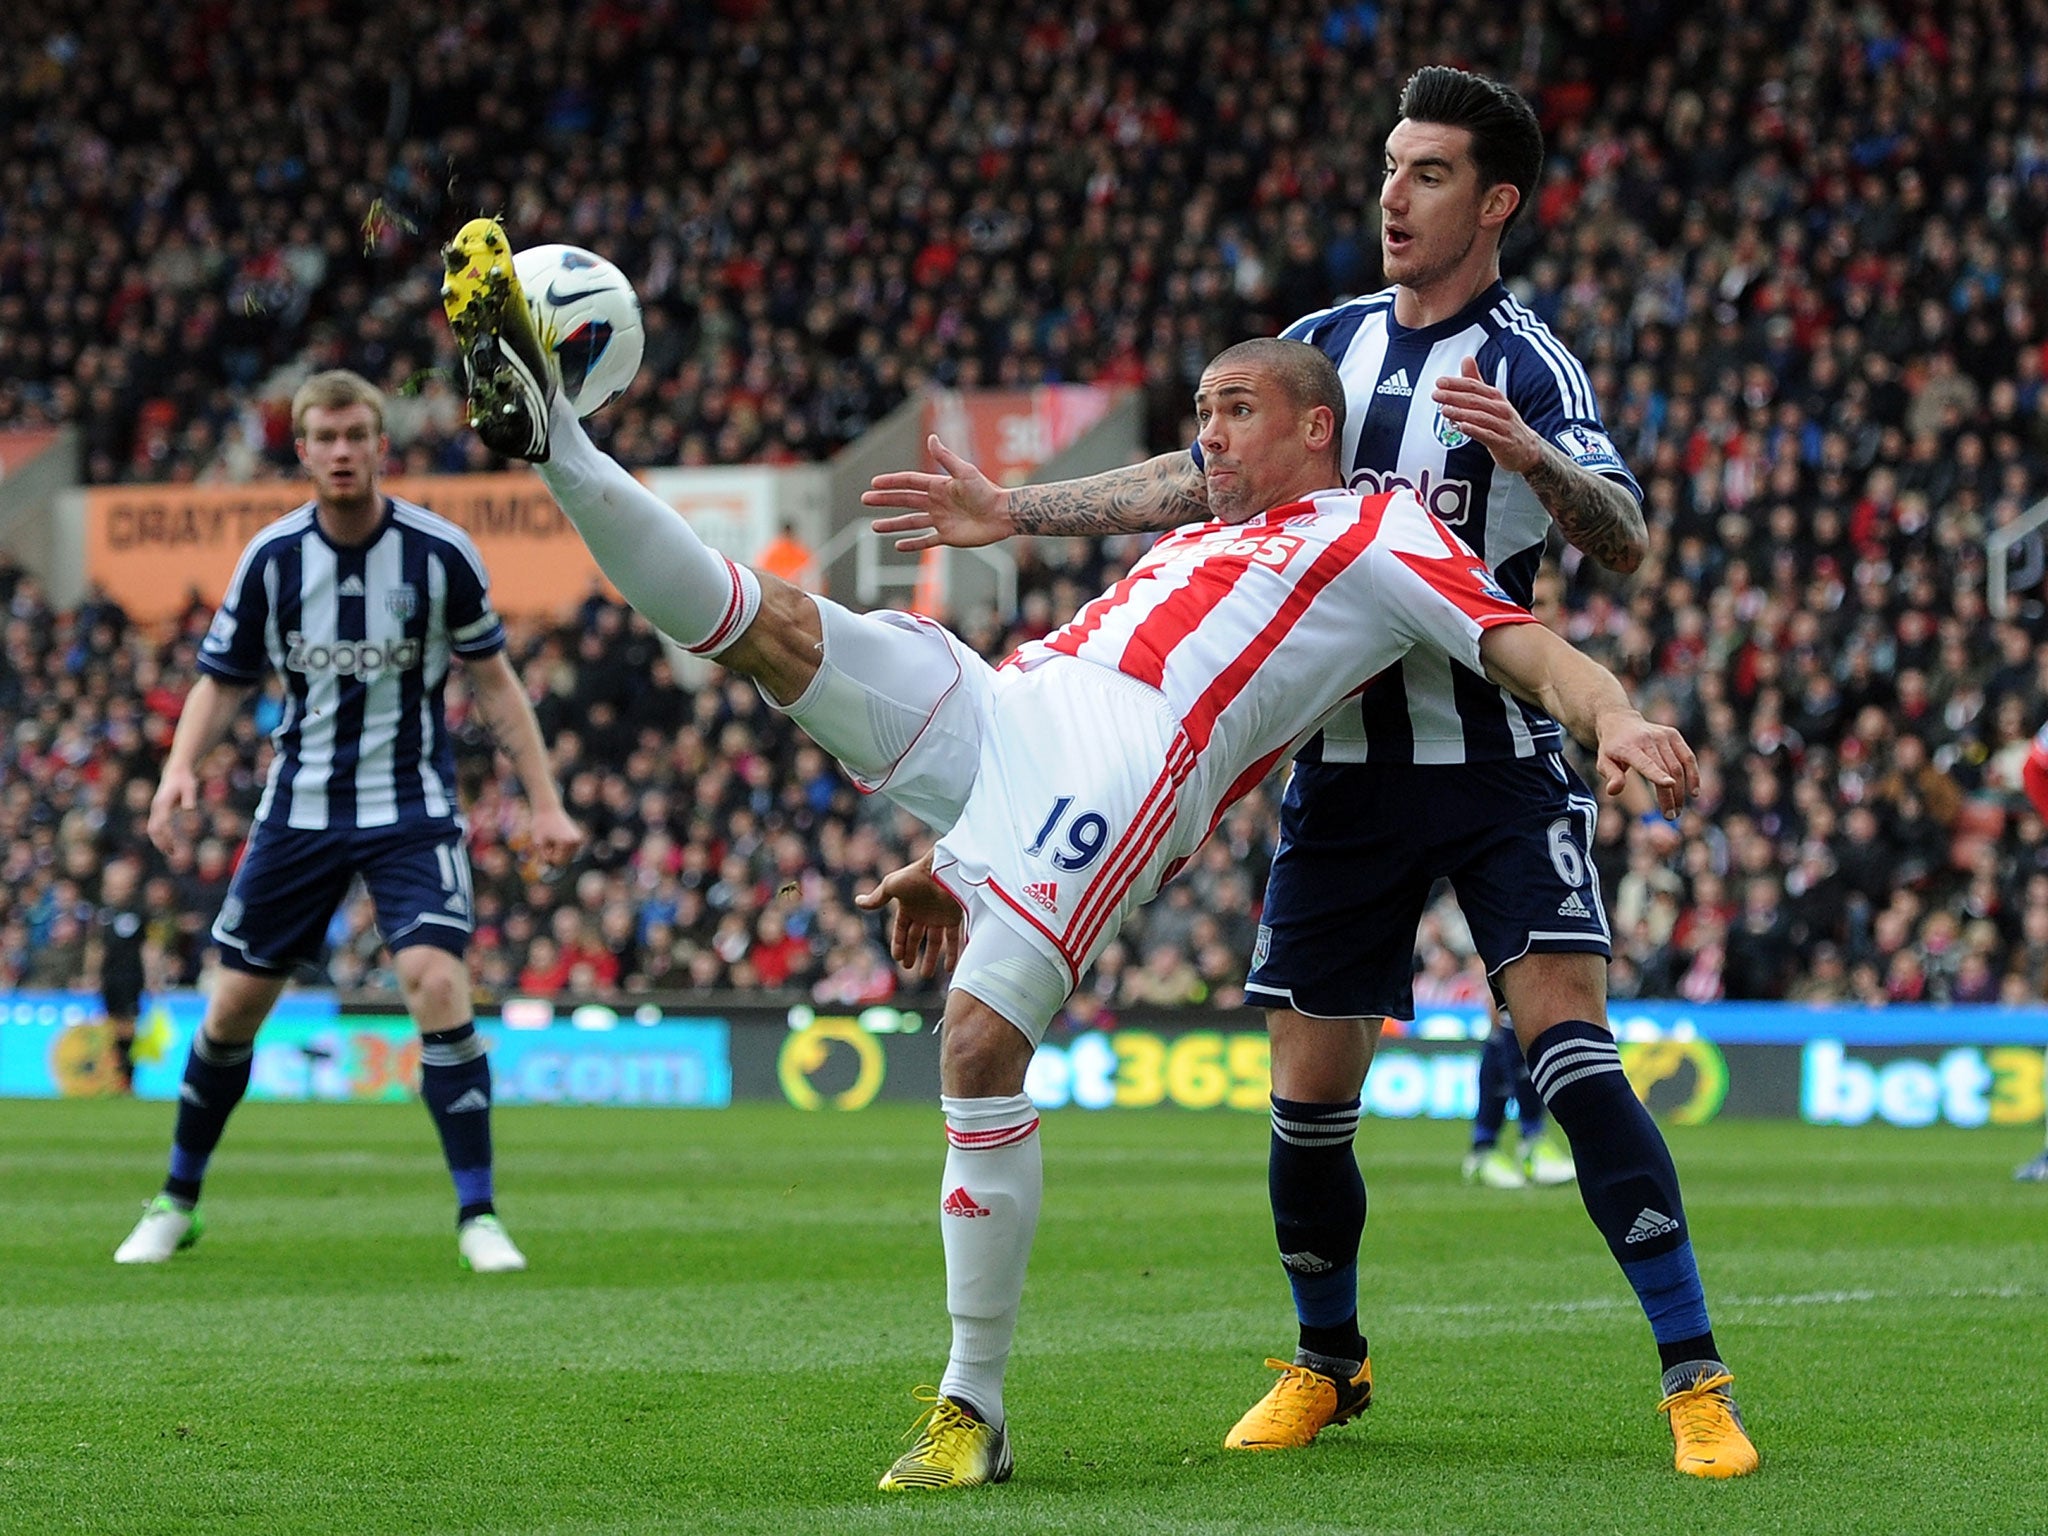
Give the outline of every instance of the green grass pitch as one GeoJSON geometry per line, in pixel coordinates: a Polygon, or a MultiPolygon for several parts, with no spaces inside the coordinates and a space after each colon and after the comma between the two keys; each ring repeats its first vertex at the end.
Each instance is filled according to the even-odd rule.
{"type": "Polygon", "coordinates": [[[1111,1532],[2039,1532],[2048,1284],[2048,1190],[2008,1181],[2032,1142],[2013,1133],[1840,1131],[1738,1122],[1671,1131],[1717,1324],[1765,1462],[1756,1478],[1702,1485],[1671,1471],[1647,1329],[1571,1190],[1495,1194],[1458,1183],[1459,1125],[1367,1122],[1359,1139],[1373,1199],[1364,1270],[1379,1403],[1302,1453],[1224,1454],[1221,1434],[1267,1382],[1260,1358],[1291,1346],[1291,1312],[1271,1248],[1264,1189],[1266,1126],[1256,1115],[1058,1112],[1044,1124],[1048,1195],[1008,1392],[1019,1470],[1010,1486],[947,1496],[881,1495],[874,1486],[916,1410],[907,1389],[937,1379],[946,1339],[936,1208],[942,1139],[936,1111],[883,1108],[829,1117],[758,1105],[718,1113],[513,1109],[498,1117],[503,1210],[534,1263],[525,1276],[474,1278],[455,1265],[448,1192],[426,1117],[415,1106],[245,1106],[214,1165],[205,1241],[164,1269],[118,1270],[109,1256],[159,1177],[170,1107],[121,1103],[3,1104],[0,1115],[0,1531],[261,1532],[1111,1532]]]}

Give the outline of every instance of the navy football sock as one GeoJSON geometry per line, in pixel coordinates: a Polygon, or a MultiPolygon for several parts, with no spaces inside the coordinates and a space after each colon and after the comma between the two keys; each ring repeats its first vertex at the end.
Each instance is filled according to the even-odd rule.
{"type": "Polygon", "coordinates": [[[1268,1184],[1279,1250],[1294,1295],[1303,1352],[1331,1360],[1363,1360],[1368,1350],[1357,1320],[1357,1254],[1366,1214],[1367,1194],[1352,1148],[1361,1105],[1356,1098],[1342,1104],[1301,1103],[1274,1096],[1268,1184]]]}
{"type": "Polygon", "coordinates": [[[212,1040],[202,1027],[195,1033],[183,1078],[164,1193],[189,1208],[198,1202],[206,1168],[223,1132],[227,1119],[245,1094],[250,1079],[253,1054],[253,1044],[230,1045],[212,1040]]]}
{"type": "Polygon", "coordinates": [[[458,1199],[458,1223],[494,1211],[493,1159],[490,1114],[492,1081],[484,1041],[470,1022],[453,1029],[421,1034],[421,1096],[437,1128],[458,1199]]]}
{"type": "MultiPolygon", "coordinates": [[[[1582,1200],[1639,1298],[1661,1351],[1693,1348],[1712,1339],[1703,1292],[1689,1240],[1677,1177],[1661,1132],[1627,1080],[1611,1032],[1587,1021],[1564,1021],[1547,1030],[1528,1048],[1531,1075],[1572,1148],[1582,1200]]],[[[1680,1358],[1720,1358],[1710,1348],[1703,1354],[1686,1354],[1680,1358]]]]}
{"type": "Polygon", "coordinates": [[[1496,1028],[1490,1034],[1482,1049],[1478,1071],[1478,1094],[1473,1126],[1472,1144],[1476,1151],[1490,1148],[1497,1143],[1505,1120],[1506,1109],[1522,1071],[1519,1048],[1510,1032],[1496,1028]]]}

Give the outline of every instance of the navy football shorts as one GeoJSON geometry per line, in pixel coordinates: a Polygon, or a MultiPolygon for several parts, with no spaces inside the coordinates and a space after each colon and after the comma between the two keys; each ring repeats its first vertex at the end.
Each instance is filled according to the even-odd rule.
{"type": "Polygon", "coordinates": [[[1593,796],[1558,754],[1454,765],[1296,763],[1283,799],[1278,842],[1246,989],[1248,1003],[1321,1017],[1415,1016],[1411,984],[1417,929],[1435,880],[1448,878],[1490,975],[1530,951],[1611,954],[1611,934],[1589,853],[1597,811],[1593,796]]]}
{"type": "Polygon", "coordinates": [[[305,830],[262,824],[255,826],[212,931],[227,968],[266,975],[287,973],[299,964],[317,962],[322,954],[327,927],[358,873],[375,903],[378,928],[389,950],[424,944],[464,955],[473,932],[472,887],[463,826],[453,822],[368,829],[305,830]]]}

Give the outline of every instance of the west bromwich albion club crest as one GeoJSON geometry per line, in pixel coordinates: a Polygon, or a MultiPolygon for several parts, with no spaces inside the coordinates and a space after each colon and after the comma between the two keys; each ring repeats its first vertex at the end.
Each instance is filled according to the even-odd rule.
{"type": "Polygon", "coordinates": [[[398,583],[387,591],[385,601],[388,612],[402,621],[411,619],[418,611],[419,602],[417,590],[412,583],[398,583]]]}
{"type": "Polygon", "coordinates": [[[1463,430],[1448,422],[1439,409],[1434,415],[1434,434],[1439,443],[1448,449],[1456,449],[1470,442],[1471,438],[1463,430]]]}

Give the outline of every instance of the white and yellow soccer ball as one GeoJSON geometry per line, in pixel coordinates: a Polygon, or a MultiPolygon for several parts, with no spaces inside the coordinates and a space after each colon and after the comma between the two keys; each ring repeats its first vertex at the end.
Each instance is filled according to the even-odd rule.
{"type": "Polygon", "coordinates": [[[629,279],[614,263],[586,249],[566,244],[546,244],[518,251],[513,260],[539,338],[555,363],[562,390],[579,417],[587,417],[624,392],[635,377],[643,357],[645,339],[639,302],[629,279]]]}

